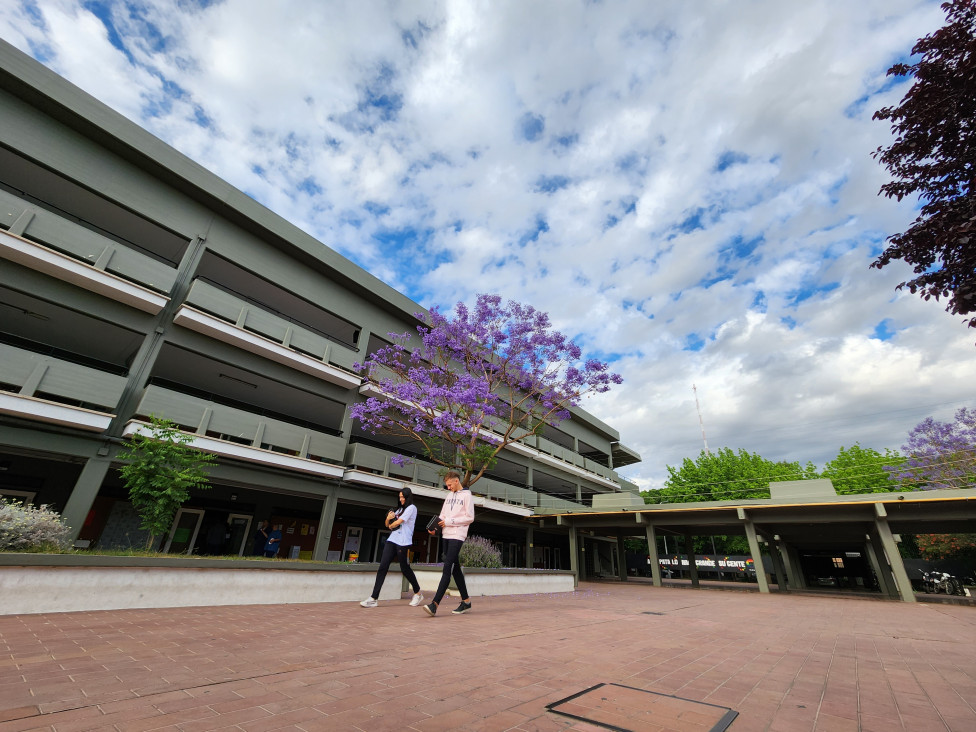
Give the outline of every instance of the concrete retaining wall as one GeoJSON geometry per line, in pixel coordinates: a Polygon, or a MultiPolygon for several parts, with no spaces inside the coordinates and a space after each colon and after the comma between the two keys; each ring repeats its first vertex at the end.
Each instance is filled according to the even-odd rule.
{"type": "MultiPolygon", "coordinates": [[[[80,557],[52,555],[0,555],[0,615],[144,608],[231,605],[341,602],[359,601],[370,595],[377,565],[331,565],[282,561],[250,562],[113,557],[80,557]]],[[[573,591],[574,574],[566,572],[466,569],[468,591],[475,596],[573,591]]],[[[434,593],[442,572],[439,566],[414,567],[424,592],[434,593]]],[[[402,576],[392,568],[382,589],[380,600],[400,599],[402,576]]]]}

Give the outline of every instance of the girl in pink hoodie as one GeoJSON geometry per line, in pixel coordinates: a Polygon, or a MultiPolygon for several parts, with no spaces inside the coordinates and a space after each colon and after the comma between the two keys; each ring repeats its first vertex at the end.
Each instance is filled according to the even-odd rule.
{"type": "MultiPolygon", "coordinates": [[[[444,546],[444,561],[442,575],[437,591],[432,602],[423,608],[431,617],[436,614],[438,606],[446,592],[452,575],[462,598],[461,604],[451,613],[462,614],[472,609],[459,559],[459,552],[466,538],[469,525],[474,521],[474,507],[471,493],[461,485],[460,476],[457,472],[451,471],[445,475],[445,482],[450,493],[445,500],[439,516],[444,546]]],[[[430,530],[431,536],[436,532],[430,530]]]]}

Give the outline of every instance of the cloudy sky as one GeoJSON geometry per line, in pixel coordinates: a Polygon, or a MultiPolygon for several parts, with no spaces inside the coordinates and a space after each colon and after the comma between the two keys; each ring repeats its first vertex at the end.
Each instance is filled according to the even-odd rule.
{"type": "Polygon", "coordinates": [[[643,463],[621,471],[645,488],[661,486],[668,466],[697,456],[704,446],[692,384],[697,388],[709,448],[745,449],[771,460],[813,461],[819,468],[843,446],[900,448],[912,427],[928,415],[946,420],[960,406],[976,406],[976,334],[934,302],[894,290],[911,272],[899,263],[880,271],[868,268],[888,237],[910,225],[916,202],[893,202],[876,195],[887,175],[869,154],[892,139],[887,124],[870,120],[874,110],[900,101],[907,83],[886,78],[886,70],[945,20],[937,2],[916,0],[701,2],[526,0],[470,2],[99,0],[7,0],[0,4],[0,36],[423,305],[449,305],[492,291],[550,312],[555,323],[593,355],[613,361],[626,383],[584,405],[620,431],[623,442],[643,454],[643,463]]]}

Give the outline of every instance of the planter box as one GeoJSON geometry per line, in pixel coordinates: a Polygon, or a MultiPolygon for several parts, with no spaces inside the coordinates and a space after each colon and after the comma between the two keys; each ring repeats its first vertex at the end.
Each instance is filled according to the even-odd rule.
{"type": "MultiPolygon", "coordinates": [[[[258,561],[206,559],[29,554],[0,554],[0,615],[123,609],[229,605],[357,602],[369,596],[375,579],[377,564],[333,564],[279,560],[258,561]]],[[[573,591],[575,577],[572,572],[509,569],[493,570],[470,568],[465,570],[469,592],[474,596],[573,591]]],[[[423,590],[433,593],[441,576],[441,565],[414,566],[423,590]]],[[[392,567],[378,600],[400,599],[403,580],[398,570],[392,567]]]]}

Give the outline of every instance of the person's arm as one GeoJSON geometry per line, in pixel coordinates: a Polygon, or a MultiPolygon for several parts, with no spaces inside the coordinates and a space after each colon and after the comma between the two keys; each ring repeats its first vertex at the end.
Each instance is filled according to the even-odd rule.
{"type": "Polygon", "coordinates": [[[474,510],[473,497],[469,490],[465,490],[463,493],[464,497],[463,506],[463,514],[457,517],[454,523],[457,526],[470,525],[474,520],[474,510]]]}

